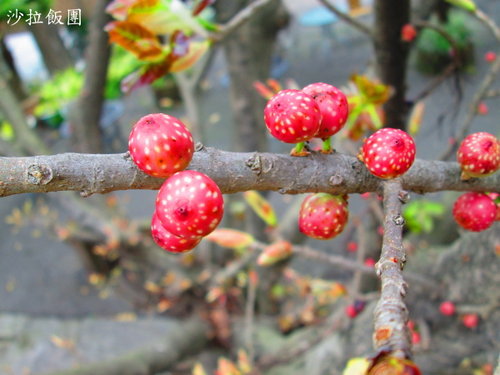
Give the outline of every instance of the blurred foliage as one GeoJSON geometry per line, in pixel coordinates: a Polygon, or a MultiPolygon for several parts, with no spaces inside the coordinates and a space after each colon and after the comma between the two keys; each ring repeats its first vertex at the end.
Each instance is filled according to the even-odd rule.
{"type": "Polygon", "coordinates": [[[424,29],[420,34],[416,44],[416,66],[419,71],[429,74],[438,74],[448,65],[452,62],[456,54],[461,64],[461,68],[465,70],[470,68],[474,59],[471,28],[467,25],[470,20],[470,15],[460,10],[450,10],[448,13],[448,19],[446,23],[442,24],[434,22],[440,27],[455,41],[457,51],[453,51],[452,46],[448,40],[436,31],[431,29],[424,29]]]}
{"type": "Polygon", "coordinates": [[[28,14],[30,10],[39,12],[44,13],[48,11],[51,7],[53,2],[52,0],[0,0],[0,21],[6,21],[10,12],[17,10],[23,13],[28,14]]]}
{"type": "Polygon", "coordinates": [[[403,214],[405,220],[409,230],[415,233],[423,233],[421,232],[430,233],[434,228],[434,220],[442,216],[445,212],[445,206],[441,203],[425,200],[417,200],[408,204],[404,207],[403,214]]]}
{"type": "MultiPolygon", "coordinates": [[[[84,78],[84,73],[73,68],[55,74],[52,79],[45,82],[42,86],[34,91],[40,97],[40,101],[35,110],[35,116],[40,117],[49,116],[60,111],[71,101],[77,98],[83,86],[84,78]]],[[[109,66],[105,90],[105,99],[117,99],[122,95],[120,87],[121,80],[141,65],[140,61],[120,47],[114,45],[109,66]]]]}

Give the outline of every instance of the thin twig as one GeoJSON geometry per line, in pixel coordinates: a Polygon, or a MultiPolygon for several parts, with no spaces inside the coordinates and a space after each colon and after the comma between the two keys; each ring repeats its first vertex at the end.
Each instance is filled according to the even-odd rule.
{"type": "Polygon", "coordinates": [[[496,39],[500,42],[500,29],[496,23],[487,15],[481,10],[480,9],[476,9],[476,11],[472,13],[488,28],[489,28],[492,33],[496,39]]]}
{"type": "Polygon", "coordinates": [[[468,133],[470,128],[477,113],[478,106],[485,96],[500,70],[500,59],[496,59],[491,66],[491,67],[483,79],[474,95],[467,113],[465,119],[458,130],[455,136],[455,142],[446,149],[438,159],[441,160],[445,160],[449,159],[458,146],[468,133]]]}
{"type": "Polygon", "coordinates": [[[353,17],[347,13],[343,12],[337,7],[327,0],[320,0],[321,3],[332,12],[347,23],[373,39],[374,35],[373,31],[370,28],[358,21],[353,17]]]}
{"type": "Polygon", "coordinates": [[[251,364],[255,363],[254,362],[255,356],[255,350],[253,334],[254,330],[255,305],[257,293],[257,281],[252,274],[253,270],[250,270],[248,283],[247,294],[245,309],[245,344],[248,356],[251,364]]]}
{"type": "Polygon", "coordinates": [[[252,18],[259,10],[266,6],[274,0],[256,0],[241,10],[225,24],[219,27],[218,31],[211,34],[210,39],[215,42],[220,42],[230,34],[236,29],[252,18]]]}
{"type": "Polygon", "coordinates": [[[408,320],[408,311],[403,299],[407,291],[407,285],[403,278],[402,271],[406,258],[405,252],[402,241],[402,236],[404,220],[401,211],[402,202],[400,198],[402,187],[399,179],[395,179],[384,182],[384,211],[385,219],[382,249],[380,258],[376,265],[376,269],[381,281],[381,295],[374,312],[374,332],[373,339],[375,348],[379,350],[389,350],[394,357],[410,358],[411,352],[411,341],[406,324],[408,320]]]}

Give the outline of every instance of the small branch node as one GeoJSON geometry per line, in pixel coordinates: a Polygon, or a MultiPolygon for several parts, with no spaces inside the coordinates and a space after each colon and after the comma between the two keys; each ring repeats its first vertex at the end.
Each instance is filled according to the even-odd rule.
{"type": "Polygon", "coordinates": [[[404,225],[405,221],[402,215],[395,215],[392,220],[394,224],[400,226],[404,225]]]}
{"type": "Polygon", "coordinates": [[[80,192],[80,196],[85,198],[90,196],[94,193],[93,192],[88,190],[84,190],[80,192]]]}
{"type": "Polygon", "coordinates": [[[128,160],[132,159],[131,158],[130,152],[128,151],[123,154],[123,159],[128,160]]]}
{"type": "Polygon", "coordinates": [[[263,172],[263,165],[261,156],[259,154],[255,153],[255,154],[250,157],[250,158],[246,160],[245,165],[248,167],[258,176],[263,172]]]}
{"type": "Polygon", "coordinates": [[[408,203],[411,198],[410,193],[407,191],[401,190],[403,191],[400,191],[398,196],[401,203],[405,204],[408,203]]]}
{"type": "Polygon", "coordinates": [[[199,152],[203,150],[206,147],[200,142],[196,142],[195,147],[195,152],[199,152]]]}
{"type": "Polygon", "coordinates": [[[328,181],[330,185],[335,186],[337,186],[341,185],[344,181],[343,177],[341,175],[335,174],[330,177],[328,181]]]}
{"type": "Polygon", "coordinates": [[[27,167],[27,179],[29,183],[37,185],[45,185],[49,183],[53,178],[53,173],[51,168],[45,165],[34,164],[27,167]]]}

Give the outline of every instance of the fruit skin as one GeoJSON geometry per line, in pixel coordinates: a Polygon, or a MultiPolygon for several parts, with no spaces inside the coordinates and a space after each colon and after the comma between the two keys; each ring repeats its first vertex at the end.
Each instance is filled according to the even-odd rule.
{"type": "Polygon", "coordinates": [[[457,152],[457,159],[460,165],[462,172],[462,179],[467,179],[473,177],[482,177],[490,175],[500,168],[500,141],[492,134],[485,132],[478,132],[469,135],[461,143],[457,152]]]}
{"type": "Polygon", "coordinates": [[[315,137],[323,139],[323,140],[335,134],[342,129],[346,122],[348,117],[349,111],[347,99],[344,93],[339,89],[329,84],[321,82],[313,83],[303,88],[302,91],[312,97],[318,106],[321,114],[321,118],[320,125],[315,137]]]}
{"type": "Polygon", "coordinates": [[[224,203],[221,191],[215,182],[204,174],[197,171],[187,170],[178,172],[166,180],[161,187],[158,193],[156,201],[156,208],[158,216],[166,230],[177,236],[188,239],[193,239],[198,237],[205,236],[214,230],[220,222],[223,216],[224,210],[224,203]]]}
{"type": "Polygon", "coordinates": [[[445,316],[450,316],[454,315],[456,310],[455,307],[454,303],[450,301],[445,301],[440,304],[439,309],[440,313],[445,316]]]}
{"type": "Polygon", "coordinates": [[[472,329],[477,327],[479,322],[479,319],[477,314],[466,314],[462,316],[462,324],[466,327],[472,329]]]}
{"type": "Polygon", "coordinates": [[[403,174],[410,168],[414,161],[416,152],[415,143],[411,136],[402,130],[390,128],[382,128],[373,134],[364,142],[358,157],[365,165],[372,174],[380,178],[389,179],[397,177],[403,174]]]}
{"type": "Polygon", "coordinates": [[[200,242],[202,237],[191,239],[185,239],[174,235],[166,230],[158,217],[158,216],[155,210],[152,218],[151,225],[151,231],[152,237],[156,244],[165,250],[169,252],[176,253],[182,253],[191,250],[200,242]]]}
{"type": "Polygon", "coordinates": [[[309,194],[304,200],[301,206],[299,214],[299,230],[306,235],[313,238],[324,240],[333,238],[342,232],[348,220],[348,207],[347,198],[342,196],[336,196],[326,193],[309,194]]]}
{"type": "Polygon", "coordinates": [[[286,143],[297,143],[305,141],[314,137],[320,127],[321,114],[318,106],[312,97],[299,90],[291,89],[283,90],[278,93],[269,100],[264,110],[264,118],[266,126],[272,135],[279,140],[286,143]]]}
{"type": "Polygon", "coordinates": [[[194,151],[194,143],[191,133],[179,119],[162,113],[156,113],[147,115],[138,120],[133,127],[129,136],[129,140],[128,147],[131,158],[138,168],[147,174],[156,177],[168,177],[178,171],[185,169],[191,161],[194,151]]]}
{"type": "Polygon", "coordinates": [[[459,197],[454,204],[452,212],[456,222],[462,227],[467,230],[477,232],[482,231],[490,227],[496,219],[497,208],[495,202],[487,195],[483,193],[472,192],[468,192],[459,197]]]}
{"type": "Polygon", "coordinates": [[[350,318],[353,319],[358,315],[358,311],[356,311],[355,306],[352,304],[350,304],[346,306],[345,311],[346,315],[350,318]]]}
{"type": "Polygon", "coordinates": [[[411,42],[416,38],[417,34],[417,32],[414,26],[410,24],[406,24],[402,27],[401,32],[401,40],[405,41],[406,42],[411,42]]]}

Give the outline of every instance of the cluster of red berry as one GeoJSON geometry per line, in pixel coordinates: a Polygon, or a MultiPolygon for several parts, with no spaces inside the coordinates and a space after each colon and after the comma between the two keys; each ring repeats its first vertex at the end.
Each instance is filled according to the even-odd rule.
{"type": "Polygon", "coordinates": [[[154,241],[165,250],[176,253],[184,252],[193,249],[201,240],[205,236],[214,230],[222,219],[224,209],[222,193],[216,183],[203,173],[190,170],[183,170],[190,164],[194,151],[194,142],[191,134],[185,125],[177,118],[160,113],[143,116],[133,127],[129,137],[129,152],[132,159],[139,169],[151,176],[167,178],[159,190],[156,201],[156,208],[152,217],[151,230],[154,241]]]}
{"type": "MultiPolygon", "coordinates": [[[[330,146],[330,137],[340,131],[346,122],[349,112],[347,100],[343,92],[334,86],[322,82],[310,84],[301,90],[282,90],[270,99],[265,108],[264,117],[267,128],[274,137],[286,143],[299,143],[292,153],[295,157],[308,155],[303,150],[303,142],[315,138],[320,138],[324,141],[322,152],[327,153],[333,152],[330,146]]],[[[372,174],[380,178],[387,179],[398,177],[407,171],[414,162],[416,150],[414,142],[410,135],[401,130],[389,128],[384,128],[379,130],[366,139],[358,156],[372,174]]],[[[348,219],[347,196],[337,196],[325,193],[315,193],[307,196],[302,204],[299,216],[299,229],[307,236],[318,239],[331,239],[343,231],[348,219]]]]}
{"type": "MultiPolygon", "coordinates": [[[[461,179],[465,180],[488,176],[496,172],[500,167],[500,141],[492,134],[485,132],[479,132],[468,135],[461,143],[457,152],[457,159],[462,171],[461,179]]],[[[457,223],[466,230],[473,231],[482,231],[490,227],[495,220],[500,220],[500,202],[498,202],[498,194],[494,193],[487,193],[469,192],[460,196],[456,201],[453,208],[453,215],[457,223]]]]}

